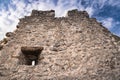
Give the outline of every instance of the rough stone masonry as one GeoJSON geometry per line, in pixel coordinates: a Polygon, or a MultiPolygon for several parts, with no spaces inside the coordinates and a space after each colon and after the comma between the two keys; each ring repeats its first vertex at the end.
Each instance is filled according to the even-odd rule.
{"type": "Polygon", "coordinates": [[[18,28],[13,32],[9,32],[5,35],[8,36],[1,41],[0,42],[0,80],[120,80],[120,37],[114,35],[104,27],[103,27],[101,23],[97,22],[95,18],[89,18],[88,12],[84,11],[72,10],[68,12],[66,17],[55,17],[55,12],[54,10],[46,11],[41,11],[33,10],[30,16],[26,16],[20,20],[19,24],[16,27],[18,28]]]}

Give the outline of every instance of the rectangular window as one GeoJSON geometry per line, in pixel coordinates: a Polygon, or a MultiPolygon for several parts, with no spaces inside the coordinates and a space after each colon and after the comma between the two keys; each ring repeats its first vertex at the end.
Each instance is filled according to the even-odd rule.
{"type": "Polygon", "coordinates": [[[33,65],[34,66],[38,64],[39,62],[39,58],[41,53],[43,49],[43,47],[21,47],[21,52],[22,52],[20,56],[20,64],[25,65],[33,65]]]}

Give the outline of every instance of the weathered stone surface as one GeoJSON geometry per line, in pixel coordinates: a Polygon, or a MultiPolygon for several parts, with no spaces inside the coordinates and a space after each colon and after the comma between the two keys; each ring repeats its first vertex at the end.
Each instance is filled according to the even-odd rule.
{"type": "Polygon", "coordinates": [[[38,11],[34,10],[31,15],[21,19],[20,20],[19,25],[18,23],[19,28],[17,28],[12,37],[7,37],[7,39],[0,42],[3,46],[3,48],[0,52],[0,66],[0,76],[0,80],[120,80],[120,37],[114,35],[93,18],[89,18],[89,15],[84,11],[72,10],[68,12],[68,16],[59,18],[54,17],[55,14],[54,11],[38,11]],[[33,52],[39,49],[43,51],[38,55],[37,56],[32,54],[31,58],[28,54],[28,60],[33,57],[37,57],[38,63],[38,64],[34,66],[32,65],[27,65],[25,61],[26,59],[26,55],[23,55],[24,51],[28,51],[30,54],[32,50],[33,52]],[[36,48],[35,46],[41,46],[40,48],[36,48]],[[22,46],[22,51],[21,49],[22,46]]]}

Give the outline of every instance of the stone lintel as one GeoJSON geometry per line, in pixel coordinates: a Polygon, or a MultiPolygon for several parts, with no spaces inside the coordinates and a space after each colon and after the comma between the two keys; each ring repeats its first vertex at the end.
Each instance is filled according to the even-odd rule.
{"type": "Polygon", "coordinates": [[[23,46],[22,48],[21,46],[21,50],[23,54],[30,54],[31,53],[32,54],[37,52],[37,54],[41,52],[43,49],[43,47],[31,47],[23,46]]]}

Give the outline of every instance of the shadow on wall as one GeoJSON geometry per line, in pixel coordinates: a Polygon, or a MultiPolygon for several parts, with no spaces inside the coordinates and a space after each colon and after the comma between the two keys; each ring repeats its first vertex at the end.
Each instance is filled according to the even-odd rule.
{"type": "Polygon", "coordinates": [[[40,61],[40,55],[43,49],[43,47],[29,47],[23,46],[25,47],[21,47],[21,51],[19,60],[19,64],[22,65],[38,65],[40,61]]]}

